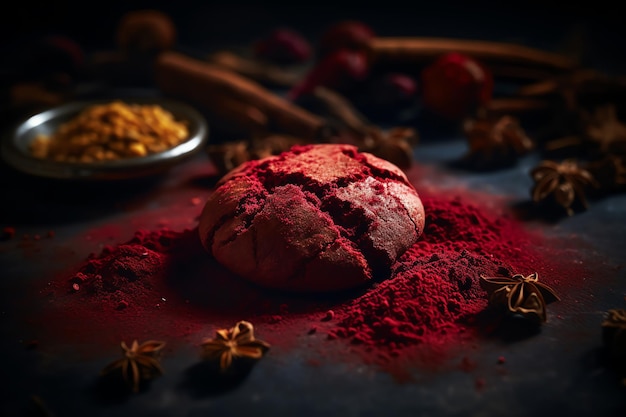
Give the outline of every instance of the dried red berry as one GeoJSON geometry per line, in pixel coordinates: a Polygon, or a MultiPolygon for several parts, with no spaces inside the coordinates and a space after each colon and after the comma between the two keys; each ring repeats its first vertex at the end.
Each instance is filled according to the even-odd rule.
{"type": "Polygon", "coordinates": [[[473,58],[460,53],[448,53],[440,57],[422,71],[421,85],[423,105],[432,112],[450,120],[459,120],[469,115],[478,108],[491,100],[493,92],[493,78],[490,70],[473,58]]]}
{"type": "Polygon", "coordinates": [[[147,9],[137,10],[126,12],[121,18],[116,29],[116,41],[121,50],[144,53],[150,53],[170,49],[175,45],[177,38],[177,28],[172,18],[167,14],[159,10],[147,9]]]}
{"type": "Polygon", "coordinates": [[[369,66],[364,52],[342,49],[334,52],[328,55],[318,62],[304,78],[304,79],[288,92],[288,99],[294,100],[302,95],[310,93],[318,86],[322,86],[340,91],[345,91],[367,78],[369,71],[369,66]]]}
{"type": "Polygon", "coordinates": [[[354,20],[345,20],[334,24],[324,31],[320,39],[318,49],[318,53],[320,58],[340,49],[363,50],[375,35],[375,33],[371,27],[362,22],[354,20]]]}
{"type": "Polygon", "coordinates": [[[268,36],[255,42],[253,46],[253,53],[256,58],[280,64],[294,64],[303,63],[309,60],[312,55],[312,49],[309,41],[298,32],[289,28],[276,28],[268,36]]]}
{"type": "Polygon", "coordinates": [[[400,73],[389,73],[379,77],[372,79],[366,91],[367,97],[364,98],[367,107],[378,112],[395,113],[416,99],[418,90],[418,84],[415,78],[409,75],[400,73]]]}

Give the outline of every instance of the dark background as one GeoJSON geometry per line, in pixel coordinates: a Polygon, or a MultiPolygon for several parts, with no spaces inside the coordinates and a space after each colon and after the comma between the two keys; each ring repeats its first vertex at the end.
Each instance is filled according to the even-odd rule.
{"type": "Polygon", "coordinates": [[[276,26],[290,26],[300,30],[313,40],[329,24],[342,19],[357,19],[368,23],[380,36],[444,36],[516,42],[578,56],[584,65],[605,69],[615,72],[626,72],[626,31],[623,16],[607,1],[558,3],[547,1],[464,1],[444,0],[432,1],[328,2],[252,2],[238,1],[204,2],[184,0],[180,1],[121,1],[93,2],[24,0],[8,5],[0,15],[1,39],[9,44],[40,34],[59,33],[72,37],[88,50],[92,48],[106,48],[113,45],[115,28],[121,16],[127,11],[149,8],[159,9],[172,17],[178,29],[178,40],[181,45],[204,48],[227,43],[245,43],[276,26]]]}

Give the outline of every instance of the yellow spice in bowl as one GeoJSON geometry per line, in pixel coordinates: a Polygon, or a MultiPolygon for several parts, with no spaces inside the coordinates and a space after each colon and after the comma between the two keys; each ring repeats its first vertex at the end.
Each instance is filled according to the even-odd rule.
{"type": "Polygon", "coordinates": [[[120,100],[104,104],[93,105],[80,112],[76,117],[61,125],[53,135],[38,135],[31,143],[29,149],[32,156],[43,159],[49,159],[61,162],[72,162],[85,163],[116,160],[145,156],[165,151],[185,141],[190,133],[186,122],[176,120],[172,113],[158,105],[127,104],[120,100]]]}

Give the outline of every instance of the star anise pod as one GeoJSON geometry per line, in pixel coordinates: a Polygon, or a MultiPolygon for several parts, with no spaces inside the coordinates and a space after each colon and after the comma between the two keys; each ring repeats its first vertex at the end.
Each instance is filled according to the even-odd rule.
{"type": "Polygon", "coordinates": [[[220,370],[224,372],[228,370],[236,358],[246,358],[256,360],[261,359],[271,346],[267,343],[254,337],[254,332],[253,325],[246,321],[239,321],[233,328],[217,330],[215,338],[207,338],[202,341],[201,346],[203,358],[210,361],[219,361],[220,370]]]}
{"type": "Polygon", "coordinates": [[[308,141],[300,138],[284,134],[272,133],[266,135],[254,137],[252,138],[249,149],[251,159],[262,159],[266,157],[279,154],[288,150],[295,145],[300,145],[308,143],[308,141]]]}
{"type": "Polygon", "coordinates": [[[219,175],[224,175],[243,163],[248,161],[261,159],[268,156],[277,155],[287,150],[297,144],[304,144],[308,141],[287,135],[281,134],[269,134],[255,137],[248,140],[231,141],[224,143],[211,145],[207,147],[206,152],[216,168],[219,175]]]}
{"type": "Polygon", "coordinates": [[[599,185],[591,173],[586,169],[582,167],[573,159],[569,159],[560,162],[545,160],[531,170],[530,174],[534,182],[532,190],[532,197],[533,201],[538,202],[544,201],[548,196],[553,196],[555,202],[566,210],[568,215],[573,215],[574,212],[572,206],[575,201],[579,201],[585,209],[589,207],[585,193],[585,188],[589,186],[599,187],[599,185]]]}
{"type": "Polygon", "coordinates": [[[413,145],[418,142],[419,135],[416,130],[410,127],[399,126],[393,127],[387,130],[382,129],[377,126],[371,125],[366,128],[359,144],[359,150],[363,152],[369,152],[380,158],[387,160],[402,169],[406,169],[410,168],[413,162],[413,145]]]}
{"type": "Polygon", "coordinates": [[[218,171],[218,175],[223,175],[243,163],[250,160],[252,158],[248,149],[249,145],[246,141],[234,141],[221,144],[216,144],[208,146],[206,150],[210,160],[212,161],[218,171]]]}
{"type": "Polygon", "coordinates": [[[138,392],[140,388],[141,383],[152,379],[163,374],[163,370],[160,364],[160,358],[161,352],[166,342],[151,340],[139,344],[135,339],[129,347],[123,340],[121,343],[122,352],[124,357],[113,362],[106,366],[101,372],[102,375],[109,375],[115,372],[121,372],[122,379],[133,392],[138,392]]]}
{"type": "Polygon", "coordinates": [[[586,117],[587,121],[585,129],[586,136],[592,143],[596,144],[600,151],[604,153],[617,153],[622,154],[626,153],[626,125],[620,122],[618,118],[615,106],[610,104],[596,108],[592,115],[586,117]]]}
{"type": "Polygon", "coordinates": [[[536,272],[526,276],[520,274],[516,274],[511,277],[486,277],[481,275],[480,285],[488,293],[490,305],[499,306],[505,306],[510,313],[519,314],[526,317],[536,319],[542,322],[547,322],[546,304],[551,302],[560,300],[557,294],[550,286],[539,282],[537,273],[536,272]]]}
{"type": "Polygon", "coordinates": [[[496,163],[503,164],[512,162],[518,157],[526,154],[534,148],[534,143],[521,126],[516,118],[506,115],[495,118],[485,117],[480,117],[473,119],[468,119],[463,126],[464,132],[467,139],[469,148],[467,157],[486,164],[492,164],[496,163]]]}
{"type": "Polygon", "coordinates": [[[626,78],[622,76],[615,76],[587,68],[583,68],[572,71],[560,75],[522,86],[517,93],[523,97],[529,98],[538,97],[560,97],[566,106],[571,109],[575,109],[592,106],[601,102],[622,102],[626,94],[626,78]]]}
{"type": "Polygon", "coordinates": [[[611,309],[607,311],[601,326],[602,326],[602,337],[605,346],[612,359],[624,365],[626,371],[626,309],[611,309]]]}
{"type": "Polygon", "coordinates": [[[626,156],[621,156],[610,154],[598,160],[593,161],[587,164],[587,169],[599,183],[601,189],[608,191],[618,191],[626,187],[626,156]]]}

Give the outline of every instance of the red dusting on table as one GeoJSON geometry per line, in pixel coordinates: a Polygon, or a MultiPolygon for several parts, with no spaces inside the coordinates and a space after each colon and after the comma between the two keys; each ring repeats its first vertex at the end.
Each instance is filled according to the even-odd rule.
{"type": "Polygon", "coordinates": [[[109,241],[113,243],[119,242],[120,236],[123,236],[125,232],[123,228],[119,225],[115,224],[104,225],[96,228],[92,228],[85,234],[84,239],[88,241],[97,241],[102,242],[109,241]]]}
{"type": "Polygon", "coordinates": [[[105,245],[100,252],[90,254],[85,261],[70,271],[61,273],[58,278],[47,286],[44,293],[50,300],[44,314],[45,320],[43,333],[52,332],[52,336],[61,337],[64,342],[82,345],[91,340],[99,344],[119,344],[120,340],[179,337],[190,332],[195,333],[197,328],[186,322],[178,322],[176,311],[183,312],[184,303],[168,285],[168,277],[173,274],[172,269],[175,260],[193,252],[196,234],[191,230],[178,231],[161,229],[153,231],[139,230],[128,241],[114,245],[105,245]]]}
{"type": "Polygon", "coordinates": [[[314,297],[286,294],[259,288],[227,271],[205,252],[200,242],[197,229],[138,231],[132,239],[119,245],[104,247],[100,253],[92,255],[69,276],[65,275],[55,282],[52,289],[53,310],[46,313],[46,324],[50,330],[70,339],[81,341],[91,338],[96,345],[108,348],[123,340],[153,338],[167,340],[171,347],[179,343],[196,343],[219,328],[231,327],[236,321],[244,319],[254,322],[259,337],[269,342],[276,353],[301,344],[304,337],[312,351],[321,350],[329,361],[334,353],[346,352],[361,362],[383,364],[393,371],[404,367],[398,360],[417,360],[435,365],[447,359],[450,347],[459,347],[467,337],[473,337],[476,316],[486,308],[486,297],[478,282],[480,274],[492,275],[539,272],[543,281],[558,288],[559,278],[552,254],[541,253],[545,239],[505,213],[492,211],[473,203],[458,193],[438,194],[419,193],[425,206],[426,222],[424,234],[393,266],[391,278],[360,291],[314,297]],[[350,349],[346,350],[343,341],[349,342],[350,349]]]}
{"type": "Polygon", "coordinates": [[[48,298],[42,332],[50,339],[60,338],[66,343],[81,345],[92,342],[107,349],[123,340],[150,338],[167,340],[170,347],[186,343],[196,343],[219,328],[229,327],[239,320],[254,318],[255,325],[265,324],[272,328],[273,336],[282,339],[276,342],[287,346],[296,330],[283,329],[293,324],[294,318],[314,309],[327,310],[329,306],[318,300],[298,300],[287,304],[285,296],[259,289],[233,275],[206,254],[200,243],[197,228],[180,231],[158,229],[136,231],[131,240],[115,245],[105,245],[99,253],[93,253],[82,263],[68,272],[63,272],[45,288],[44,295],[48,298]]]}
{"type": "MultiPolygon", "coordinates": [[[[518,221],[501,213],[496,214],[456,197],[422,196],[426,214],[425,230],[420,241],[411,247],[396,263],[390,280],[385,281],[337,311],[338,321],[336,328],[330,330],[330,338],[347,338],[354,344],[362,346],[362,351],[378,361],[400,356],[408,347],[422,345],[438,346],[440,350],[436,354],[443,360],[446,348],[444,341],[459,341],[467,332],[477,314],[485,309],[488,300],[479,285],[479,275],[508,275],[536,267],[539,256],[531,247],[540,238],[530,234],[518,221]]],[[[432,361],[432,351],[427,360],[432,361]]]]}
{"type": "Polygon", "coordinates": [[[480,377],[475,379],[475,387],[477,391],[481,391],[485,388],[486,384],[486,382],[485,378],[480,377]]]}
{"type": "Polygon", "coordinates": [[[150,233],[142,231],[137,232],[131,240],[117,246],[106,245],[100,254],[92,254],[86,262],[79,269],[70,281],[88,290],[89,295],[94,296],[103,301],[107,300],[117,305],[126,298],[141,298],[153,290],[155,278],[159,276],[167,265],[167,254],[173,238],[177,233],[166,230],[155,233],[150,233]]]}

